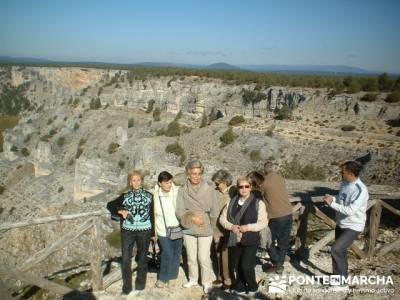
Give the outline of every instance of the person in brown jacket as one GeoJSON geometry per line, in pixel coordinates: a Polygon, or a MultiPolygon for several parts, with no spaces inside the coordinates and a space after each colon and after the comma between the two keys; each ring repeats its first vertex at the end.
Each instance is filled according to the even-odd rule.
{"type": "Polygon", "coordinates": [[[292,225],[292,206],[289,199],[285,181],[281,174],[276,172],[272,162],[267,162],[264,164],[265,180],[261,187],[266,203],[266,207],[268,214],[272,242],[268,250],[272,265],[271,267],[267,269],[267,272],[275,272],[282,275],[283,270],[283,266],[286,254],[289,247],[289,242],[292,225]]]}

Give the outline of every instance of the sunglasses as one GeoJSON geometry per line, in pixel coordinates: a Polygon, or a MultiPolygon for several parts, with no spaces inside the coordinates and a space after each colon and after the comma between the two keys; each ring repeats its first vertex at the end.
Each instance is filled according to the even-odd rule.
{"type": "Polygon", "coordinates": [[[250,185],[242,185],[238,186],[239,189],[243,189],[246,188],[246,189],[250,188],[250,185]]]}

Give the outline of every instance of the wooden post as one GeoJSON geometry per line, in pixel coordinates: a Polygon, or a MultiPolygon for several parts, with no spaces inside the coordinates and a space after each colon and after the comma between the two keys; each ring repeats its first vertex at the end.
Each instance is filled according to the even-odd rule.
{"type": "Polygon", "coordinates": [[[379,226],[381,217],[381,213],[382,209],[381,200],[376,200],[375,204],[371,209],[369,226],[369,230],[368,251],[368,257],[372,257],[375,253],[375,249],[377,237],[379,232],[379,226]]]}
{"type": "Polygon", "coordinates": [[[103,289],[102,265],[102,253],[101,248],[102,244],[101,223],[101,217],[96,217],[94,221],[93,231],[92,238],[92,251],[93,251],[91,259],[91,267],[92,283],[92,287],[93,291],[98,291],[103,289]]]}
{"type": "Polygon", "coordinates": [[[330,242],[335,239],[335,230],[331,230],[331,231],[316,243],[310,248],[310,256],[312,256],[319,251],[330,242]]]}

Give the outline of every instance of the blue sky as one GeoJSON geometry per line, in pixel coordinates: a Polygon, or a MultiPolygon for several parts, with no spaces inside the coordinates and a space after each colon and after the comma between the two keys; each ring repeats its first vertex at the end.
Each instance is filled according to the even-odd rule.
{"type": "Polygon", "coordinates": [[[266,1],[188,0],[131,1],[113,0],[105,1],[83,0],[0,0],[0,56],[32,57],[68,61],[98,61],[122,63],[153,62],[169,62],[195,64],[208,64],[224,62],[236,65],[258,64],[313,65],[347,65],[377,71],[400,72],[400,1],[394,0],[284,0],[266,1]]]}

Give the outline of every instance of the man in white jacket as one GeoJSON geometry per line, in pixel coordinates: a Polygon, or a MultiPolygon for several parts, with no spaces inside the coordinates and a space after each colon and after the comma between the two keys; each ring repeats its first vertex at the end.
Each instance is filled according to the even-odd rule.
{"type": "Polygon", "coordinates": [[[336,211],[336,216],[335,241],[331,248],[332,262],[332,267],[333,275],[340,275],[341,283],[343,278],[347,278],[348,274],[348,270],[347,251],[353,242],[364,229],[366,220],[366,216],[367,204],[369,196],[367,187],[358,177],[362,168],[361,164],[355,161],[348,161],[341,165],[342,182],[340,188],[339,195],[336,197],[329,195],[324,196],[324,201],[333,209],[336,211]]]}

